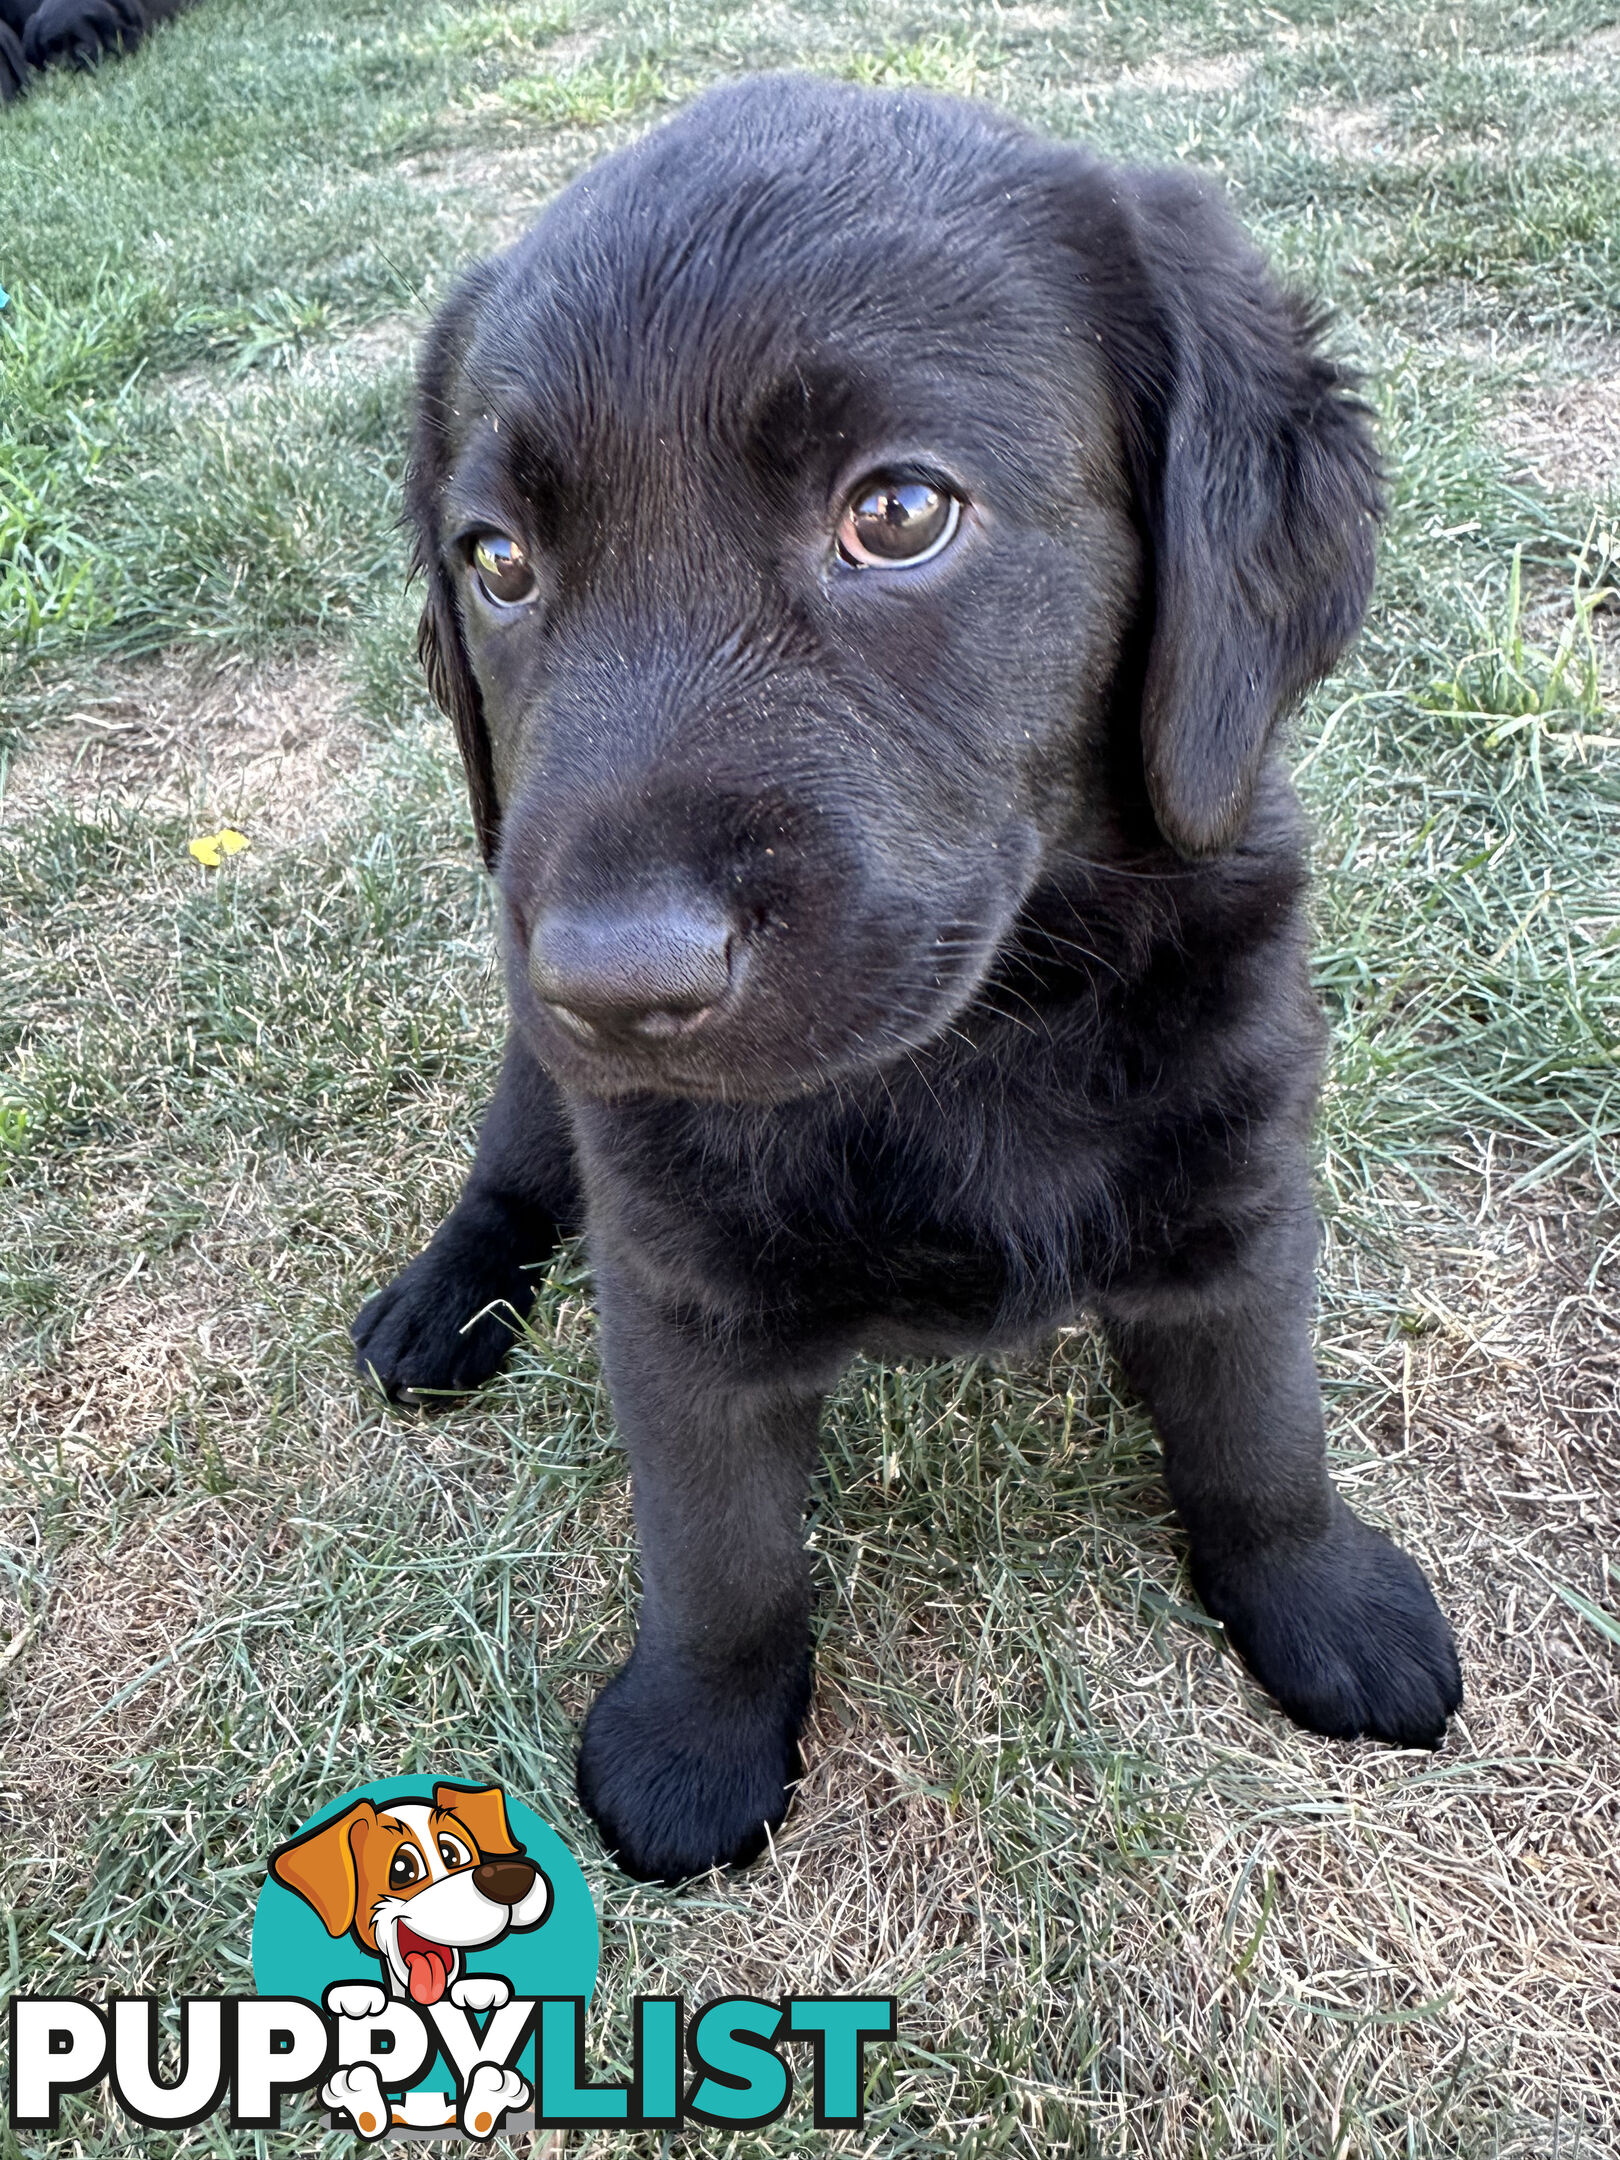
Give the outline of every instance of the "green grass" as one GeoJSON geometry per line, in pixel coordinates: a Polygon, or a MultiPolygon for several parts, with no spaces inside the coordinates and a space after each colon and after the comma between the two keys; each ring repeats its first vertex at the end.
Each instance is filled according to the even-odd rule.
{"type": "MultiPolygon", "coordinates": [[[[1620,371],[1620,29],[1606,0],[1411,8],[1321,0],[989,5],[438,4],[210,0],[125,64],[48,83],[0,127],[0,890],[0,1317],[8,1342],[0,1506],[0,1991],[239,1987],[265,1850],[323,1799],[390,1769],[504,1776],[581,1852],[604,1916],[593,2061],[625,2049],[632,1992],[896,1991],[903,2040],[879,2062],[864,2153],[1375,2160],[1595,2155],[1620,2148],[1612,1873],[1620,1783],[1620,1518],[1613,1473],[1620,1013],[1620,615],[1612,596],[1620,482],[1598,454],[1620,371]],[[630,1522],[578,1254],[560,1256],[511,1368],[482,1397],[423,1426],[379,1411],[347,1369],[345,1322],[454,1197],[500,1043],[491,913],[447,734],[416,679],[398,511],[411,346],[458,267],[517,230],[550,189],[714,78],[775,65],[975,93],[1123,159],[1188,158],[1218,177],[1277,262],[1330,299],[1378,414],[1394,490],[1373,617],[1353,658],[1299,719],[1298,772],[1317,825],[1317,979],[1335,1031],[1319,1158],[1326,1241],[1321,1343],[1340,1483],[1423,1556],[1462,1635],[1470,1692],[1459,1734],[1436,1761],[1327,1746],[1287,1729],[1236,1670],[1184,1582],[1150,1432],[1085,1332],[1027,1363],[855,1370],[834,1402],[814,1525],[824,1620],[808,1779],[772,1868],[677,1895],[630,1886],[603,1859],[571,1793],[576,1720],[625,1647],[636,1582],[630,1522]],[[212,874],[185,843],[228,817],[253,844],[212,874]],[[1511,447],[1564,410],[1582,415],[1550,464],[1511,447]]],[[[139,2138],[89,2095],[64,2116],[84,2155],[232,2149],[224,2130],[139,2138]]],[[[768,2134],[673,2147],[773,2155],[827,2149],[798,2105],[768,2134]]],[[[0,2129],[4,2160],[63,2148],[0,2129]]]]}

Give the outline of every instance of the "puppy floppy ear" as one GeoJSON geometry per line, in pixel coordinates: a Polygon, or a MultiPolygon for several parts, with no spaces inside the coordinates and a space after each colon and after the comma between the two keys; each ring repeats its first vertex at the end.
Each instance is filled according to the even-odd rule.
{"type": "Polygon", "coordinates": [[[1238,839],[1274,722],[1293,700],[1329,670],[1360,624],[1371,588],[1375,524],[1382,510],[1378,462],[1365,408],[1350,395],[1351,379],[1320,350],[1322,319],[1279,288],[1225,211],[1188,175],[1171,172],[1132,176],[1121,202],[1133,231],[1150,321],[1147,337],[1126,342],[1116,363],[1132,476],[1149,547],[1152,619],[1140,718],[1145,779],[1157,823],[1170,844],[1189,858],[1214,854],[1238,839]]]}
{"type": "Polygon", "coordinates": [[[520,1856],[523,1849],[512,1838],[505,1810],[504,1795],[499,1787],[463,1788],[441,1784],[434,1787],[434,1807],[440,1813],[453,1814],[470,1834],[483,1858],[520,1856]]]}
{"type": "Polygon", "coordinates": [[[418,625],[417,650],[433,700],[452,722],[465,772],[478,842],[486,867],[493,868],[500,830],[500,812],[495,790],[491,749],[477,684],[465,652],[453,586],[448,575],[436,559],[424,564],[419,549],[415,565],[425,573],[429,588],[418,625]]]}
{"type": "Polygon", "coordinates": [[[358,1877],[351,1833],[374,1826],[377,1812],[370,1801],[360,1801],[340,1816],[274,1851],[269,1863],[272,1876],[311,1905],[332,1937],[344,1935],[353,1926],[358,1906],[358,1877]]]}
{"type": "Polygon", "coordinates": [[[415,533],[410,574],[424,576],[427,590],[418,630],[418,652],[433,699],[452,722],[466,775],[477,836],[486,866],[493,867],[501,827],[490,742],[478,688],[464,644],[455,586],[443,556],[437,508],[454,453],[451,432],[457,384],[477,309],[490,281],[486,265],[463,282],[436,319],[420,367],[407,492],[408,514],[415,533]]]}

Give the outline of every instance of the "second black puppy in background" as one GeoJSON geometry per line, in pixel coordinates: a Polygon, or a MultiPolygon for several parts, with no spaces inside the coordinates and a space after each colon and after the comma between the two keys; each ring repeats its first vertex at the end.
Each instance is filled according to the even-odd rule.
{"type": "Polygon", "coordinates": [[[1215,199],[1187,172],[1122,172],[963,103],[773,78],[720,91],[574,184],[515,248],[471,275],[435,324],[422,371],[409,503],[428,589],[421,643],[434,693],[454,721],[500,903],[513,1029],[465,1193],[428,1248],[355,1322],[358,1360],[393,1395],[469,1387],[494,1370],[559,1229],[584,1227],[595,1278],[605,1370],[633,1475],[644,1594],[634,1654],[589,1712],[579,1791],[630,1870],[673,1878],[754,1853],[785,1810],[810,1683],[810,1578],[801,1532],[822,1399],[856,1349],[936,1355],[1028,1341],[1089,1307],[1154,1413],[1199,1595],[1284,1710],[1317,1732],[1434,1745],[1461,1696],[1452,1638],[1415,1563],[1353,1514],[1330,1484],[1310,1331],[1315,1243],[1308,1152],[1323,1033],[1307,977],[1303,823],[1274,739],[1277,718],[1343,651],[1368,598],[1379,485],[1370,433],[1308,310],[1281,292],[1215,199]]]}
{"type": "Polygon", "coordinates": [[[0,104],[23,94],[33,72],[64,61],[82,67],[94,66],[106,55],[132,50],[151,27],[184,11],[195,0],[0,0],[0,104]]]}

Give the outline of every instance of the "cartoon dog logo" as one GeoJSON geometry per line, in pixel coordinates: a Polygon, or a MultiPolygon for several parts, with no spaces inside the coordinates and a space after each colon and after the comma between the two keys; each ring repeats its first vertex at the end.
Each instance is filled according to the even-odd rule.
{"type": "MultiPolygon", "coordinates": [[[[390,1996],[427,2010],[444,1999],[460,2010],[495,2011],[512,1998],[509,1984],[498,1975],[466,1973],[465,1953],[542,1924],[552,1906],[552,1885],[511,1835],[501,1788],[439,1784],[430,1799],[359,1800],[338,1816],[277,1849],[270,1858],[270,1874],[314,1909],[332,1938],[347,1934],[381,1965],[384,1988],[368,1981],[341,1984],[327,1991],[328,2006],[338,2015],[361,2018],[383,2014],[390,1996]]],[[[323,2101],[372,2138],[392,2123],[437,2127],[457,2120],[445,2095],[411,2092],[400,2109],[390,2109],[374,2068],[338,2071],[322,2088],[323,2101]]],[[[485,2065],[466,2100],[464,2130],[485,2135],[503,2111],[528,2101],[527,2085],[512,2072],[492,2072],[485,2065]]]]}

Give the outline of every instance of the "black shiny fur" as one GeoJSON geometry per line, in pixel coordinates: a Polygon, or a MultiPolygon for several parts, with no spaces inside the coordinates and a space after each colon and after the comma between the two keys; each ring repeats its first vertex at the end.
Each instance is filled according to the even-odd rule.
{"type": "Polygon", "coordinates": [[[786,1808],[809,1685],[810,1584],[800,1535],[821,1400],[853,1352],[945,1354],[1034,1340],[1084,1307],[1098,1312],[1156,1419],[1199,1593],[1285,1711],[1314,1730],[1434,1746],[1462,1692],[1452,1639],[1415,1564],[1350,1514],[1329,1483],[1310,1337],[1315,1236],[1306,1160],[1323,1034],[1306,978],[1301,818],[1273,744],[1278,714],[1342,651],[1367,601],[1379,483],[1365,419],[1301,309],[1189,174],[1117,172],[966,104],[775,78],[724,89],[576,183],[510,253],[476,270],[438,319],[423,366],[410,500],[428,592],[421,645],[436,695],[454,720],[502,906],[514,1028],[466,1192],[428,1248],[355,1322],[358,1360],[395,1397],[471,1386],[497,1367],[534,1268],[562,1230],[583,1227],[596,1277],[606,1371],[633,1473],[644,1595],[634,1656],[592,1706],[579,1790],[627,1869],[671,1880],[755,1854],[786,1808]],[[737,987],[702,1026],[666,1039],[580,1038],[529,979],[533,925],[550,908],[635,912],[671,890],[726,908],[737,933],[737,987]],[[896,464],[934,472],[972,505],[950,550],[909,573],[848,570],[830,540],[853,482],[896,464]],[[482,526],[519,537],[541,569],[542,600],[503,617],[472,586],[465,540],[482,526]]]}

